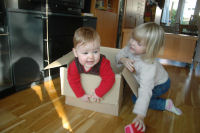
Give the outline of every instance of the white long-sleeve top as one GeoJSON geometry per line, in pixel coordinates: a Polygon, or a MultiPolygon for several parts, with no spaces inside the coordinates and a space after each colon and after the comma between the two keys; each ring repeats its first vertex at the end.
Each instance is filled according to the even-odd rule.
{"type": "Polygon", "coordinates": [[[117,66],[122,66],[122,64],[120,61],[120,60],[122,57],[126,57],[130,59],[135,61],[134,64],[135,71],[133,74],[139,84],[138,93],[138,97],[133,110],[134,113],[139,114],[145,116],[147,112],[150,100],[152,96],[152,91],[155,86],[163,83],[167,81],[168,79],[168,74],[161,64],[156,60],[153,61],[153,63],[149,63],[143,60],[142,59],[140,55],[133,55],[129,50],[129,45],[126,46],[126,47],[120,50],[116,57],[117,66]]]}

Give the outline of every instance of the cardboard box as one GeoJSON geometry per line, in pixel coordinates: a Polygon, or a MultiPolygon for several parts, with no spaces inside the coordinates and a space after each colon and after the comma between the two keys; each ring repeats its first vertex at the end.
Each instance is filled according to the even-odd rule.
{"type": "MultiPolygon", "coordinates": [[[[115,56],[119,51],[120,50],[115,48],[101,47],[101,53],[105,55],[107,59],[109,59],[111,63],[111,66],[115,74],[115,82],[113,86],[109,92],[105,95],[104,94],[103,100],[99,103],[92,102],[90,103],[84,102],[77,98],[76,97],[69,84],[67,78],[67,67],[62,66],[64,65],[68,65],[74,58],[73,52],[71,52],[67,54],[55,61],[48,65],[45,69],[48,69],[56,67],[60,67],[60,71],[61,89],[61,94],[66,96],[65,97],[65,102],[66,104],[74,106],[99,112],[113,115],[118,116],[119,114],[120,107],[122,102],[124,82],[123,78],[124,77],[127,81],[134,93],[137,93],[137,88],[138,86],[136,81],[128,70],[126,69],[116,67],[115,56]]],[[[81,74],[81,81],[84,89],[86,93],[91,94],[96,87],[100,84],[101,79],[99,76],[88,74],[81,74]]]]}

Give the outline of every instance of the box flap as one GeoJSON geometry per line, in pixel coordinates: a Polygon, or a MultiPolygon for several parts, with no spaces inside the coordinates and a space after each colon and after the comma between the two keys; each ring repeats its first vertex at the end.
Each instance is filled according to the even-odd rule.
{"type": "Polygon", "coordinates": [[[118,53],[120,49],[107,47],[102,47],[100,48],[101,54],[105,55],[108,60],[110,60],[111,66],[115,74],[116,73],[121,73],[122,69],[122,67],[118,68],[120,67],[117,67],[115,58],[117,53],[118,53]]]}
{"type": "MultiPolygon", "coordinates": [[[[105,55],[107,59],[109,59],[111,63],[111,67],[112,67],[114,72],[116,73],[120,73],[121,72],[121,68],[116,67],[115,58],[116,54],[118,53],[120,49],[107,47],[100,47],[101,54],[104,54],[105,55]]],[[[51,63],[47,66],[43,69],[45,70],[48,69],[62,66],[67,64],[67,65],[74,59],[74,55],[72,51],[62,57],[51,63]]]]}
{"type": "Polygon", "coordinates": [[[135,95],[137,96],[138,92],[138,89],[139,85],[135,78],[134,79],[133,73],[128,70],[128,69],[124,67],[123,72],[122,70],[122,74],[127,83],[135,95]]]}
{"type": "Polygon", "coordinates": [[[70,52],[67,54],[58,59],[50,64],[44,68],[44,70],[48,69],[62,66],[67,64],[67,65],[74,59],[74,55],[72,50],[71,52],[70,52]]]}

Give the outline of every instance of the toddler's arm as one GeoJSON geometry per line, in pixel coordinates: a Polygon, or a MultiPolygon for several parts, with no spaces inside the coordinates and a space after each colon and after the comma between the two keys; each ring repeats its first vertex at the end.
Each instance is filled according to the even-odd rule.
{"type": "Polygon", "coordinates": [[[80,73],[79,75],[78,70],[74,61],[69,65],[68,69],[67,78],[67,79],[69,83],[69,84],[77,98],[79,98],[85,95],[85,92],[81,84],[80,77],[80,73]]]}
{"type": "Polygon", "coordinates": [[[100,73],[101,81],[99,85],[95,90],[96,97],[97,96],[101,98],[111,89],[115,82],[115,76],[114,72],[113,72],[111,67],[110,62],[108,59],[104,58],[103,57],[100,68],[100,73]]]}

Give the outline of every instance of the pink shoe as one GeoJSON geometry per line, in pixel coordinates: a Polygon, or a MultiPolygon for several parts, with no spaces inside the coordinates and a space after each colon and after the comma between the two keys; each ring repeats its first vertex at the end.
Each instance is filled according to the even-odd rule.
{"type": "Polygon", "coordinates": [[[137,128],[136,130],[134,123],[132,123],[126,126],[125,127],[125,133],[145,133],[141,131],[137,131],[137,128]]]}

